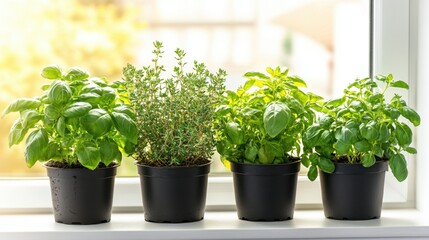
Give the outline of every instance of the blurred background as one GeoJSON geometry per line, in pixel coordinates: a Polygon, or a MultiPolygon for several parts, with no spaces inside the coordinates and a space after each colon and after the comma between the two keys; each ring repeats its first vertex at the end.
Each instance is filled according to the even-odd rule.
{"type": "MultiPolygon", "coordinates": [[[[203,62],[213,71],[222,68],[228,72],[227,88],[234,90],[245,81],[241,76],[248,71],[264,71],[267,66],[288,66],[292,74],[301,76],[308,83],[309,91],[314,91],[326,98],[337,97],[348,83],[358,77],[367,77],[369,73],[369,0],[158,0],[0,0],[0,111],[12,100],[19,97],[32,97],[41,94],[40,86],[46,82],[40,77],[41,70],[45,65],[56,64],[65,69],[74,66],[79,66],[90,71],[93,76],[104,76],[112,81],[120,79],[122,69],[128,62],[140,66],[150,64],[153,40],[163,41],[165,52],[163,62],[170,73],[175,62],[173,51],[179,47],[187,52],[186,60],[191,63],[195,60],[203,62]]],[[[0,118],[0,177],[45,176],[45,171],[39,162],[31,169],[26,168],[22,146],[8,147],[8,131],[17,115],[0,118]]],[[[137,175],[132,159],[123,159],[120,175],[125,176],[137,175]]],[[[215,154],[212,169],[213,174],[221,174],[226,171],[215,154]]]]}

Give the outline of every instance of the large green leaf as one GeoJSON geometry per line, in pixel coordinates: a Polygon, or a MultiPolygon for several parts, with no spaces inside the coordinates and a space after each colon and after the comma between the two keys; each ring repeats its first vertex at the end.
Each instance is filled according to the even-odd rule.
{"type": "Polygon", "coordinates": [[[34,109],[38,108],[41,104],[41,102],[40,101],[36,99],[26,98],[21,98],[13,101],[9,104],[3,112],[3,116],[11,112],[19,112],[30,109],[34,109]]]}
{"type": "Polygon", "coordinates": [[[9,147],[11,147],[13,145],[18,144],[21,142],[28,131],[28,128],[23,127],[23,126],[20,120],[18,119],[17,119],[12,126],[10,130],[9,137],[9,147]]]}
{"type": "Polygon", "coordinates": [[[400,80],[396,81],[391,82],[390,86],[393,87],[407,89],[409,89],[409,85],[405,82],[400,80]]]}
{"type": "Polygon", "coordinates": [[[319,168],[323,171],[329,173],[333,173],[335,169],[335,166],[333,162],[329,159],[325,157],[320,157],[319,162],[319,168]]]}
{"type": "Polygon", "coordinates": [[[56,124],[56,129],[59,135],[63,137],[66,135],[66,126],[64,117],[60,117],[59,119],[58,117],[58,120],[56,124]]]}
{"type": "Polygon", "coordinates": [[[105,110],[101,109],[91,109],[86,115],[81,118],[81,122],[86,131],[87,131],[95,137],[99,137],[109,132],[113,124],[112,122],[112,118],[110,116],[105,110]]]}
{"type": "Polygon", "coordinates": [[[90,141],[86,141],[78,144],[76,149],[76,153],[78,157],[78,161],[85,167],[91,170],[93,170],[97,167],[101,160],[101,156],[100,151],[96,144],[90,141]]]}
{"type": "Polygon", "coordinates": [[[376,159],[374,155],[369,153],[366,153],[362,155],[361,160],[362,163],[364,167],[370,167],[375,164],[376,160],[376,159]]]}
{"type": "Polygon", "coordinates": [[[234,122],[228,122],[225,127],[226,134],[229,138],[232,144],[241,144],[243,141],[243,133],[238,124],[234,122]]]}
{"type": "Polygon", "coordinates": [[[273,163],[274,157],[274,156],[271,152],[267,151],[264,147],[261,147],[258,152],[258,158],[260,163],[265,164],[269,164],[273,163]]]}
{"type": "Polygon", "coordinates": [[[271,154],[276,157],[283,157],[284,155],[284,151],[281,144],[278,142],[265,142],[265,150],[271,154]]]}
{"type": "Polygon", "coordinates": [[[379,135],[378,129],[375,127],[377,126],[371,123],[367,123],[369,124],[361,124],[359,128],[361,136],[366,139],[370,141],[374,141],[374,140],[378,139],[379,135]]]}
{"type": "Polygon", "coordinates": [[[49,105],[45,105],[44,113],[47,118],[51,120],[55,120],[59,118],[61,114],[61,108],[53,104],[47,104],[49,105]]]}
{"type": "Polygon", "coordinates": [[[28,167],[32,167],[37,161],[46,159],[45,155],[45,151],[49,141],[49,138],[47,133],[45,129],[42,128],[34,131],[29,135],[26,141],[25,155],[25,159],[28,167]]]}
{"type": "Polygon", "coordinates": [[[136,124],[132,118],[126,114],[122,113],[114,112],[112,112],[112,115],[113,121],[117,130],[129,141],[134,144],[137,144],[137,128],[136,124]]]}
{"type": "Polygon", "coordinates": [[[63,116],[68,117],[66,118],[80,117],[84,115],[90,111],[92,107],[92,105],[86,102],[75,102],[68,106],[67,106],[63,112],[63,116]]]}
{"type": "Polygon", "coordinates": [[[323,132],[323,128],[322,130],[319,126],[310,126],[306,131],[303,136],[303,143],[305,147],[313,148],[318,142],[322,132],[323,132]]]}
{"type": "Polygon", "coordinates": [[[400,109],[400,111],[401,115],[405,117],[407,119],[415,126],[421,125],[420,124],[420,117],[418,113],[413,109],[407,106],[405,106],[400,109]]]}
{"type": "Polygon", "coordinates": [[[317,178],[318,174],[317,167],[314,165],[312,165],[309,169],[308,173],[307,174],[308,177],[310,181],[314,181],[317,178]]]}
{"type": "Polygon", "coordinates": [[[265,109],[264,116],[264,127],[266,132],[269,136],[273,138],[277,136],[279,134],[287,127],[290,121],[291,117],[290,109],[288,108],[286,104],[279,102],[273,102],[265,109]]]}
{"type": "Polygon", "coordinates": [[[67,83],[68,82],[56,80],[51,85],[48,90],[48,91],[47,95],[49,100],[53,103],[60,105],[67,102],[71,99],[72,95],[72,91],[70,87],[67,83]]]}
{"type": "Polygon", "coordinates": [[[253,162],[254,162],[258,153],[258,149],[254,144],[251,144],[247,145],[244,153],[245,155],[246,160],[253,162]]]}
{"type": "Polygon", "coordinates": [[[340,140],[338,141],[334,144],[334,147],[338,156],[339,155],[347,154],[351,145],[348,143],[344,142],[340,140]]]}
{"type": "Polygon", "coordinates": [[[107,166],[115,160],[121,161],[122,156],[120,151],[116,142],[110,139],[103,139],[99,144],[100,151],[101,161],[107,166]]]}
{"type": "Polygon", "coordinates": [[[54,80],[57,79],[61,79],[62,77],[62,73],[61,69],[57,66],[47,66],[49,67],[45,67],[42,71],[41,76],[45,78],[46,79],[54,80]]]}
{"type": "Polygon", "coordinates": [[[357,152],[366,152],[370,150],[371,148],[371,147],[370,143],[366,140],[363,140],[359,141],[353,144],[357,152]]]}
{"type": "Polygon", "coordinates": [[[380,124],[379,135],[378,140],[382,142],[386,142],[389,138],[390,136],[390,132],[386,124],[382,124],[381,126],[380,124]]]}
{"type": "Polygon", "coordinates": [[[408,175],[407,164],[405,158],[403,154],[395,154],[390,158],[389,163],[389,165],[391,169],[393,174],[397,180],[401,182],[405,180],[406,179],[408,175]]]}
{"type": "Polygon", "coordinates": [[[352,144],[354,139],[356,138],[354,131],[353,131],[349,128],[345,126],[342,126],[337,132],[336,130],[335,138],[338,140],[348,144],[352,144]]]}
{"type": "Polygon", "coordinates": [[[410,128],[405,124],[404,123],[400,123],[396,125],[395,134],[396,132],[396,139],[398,140],[398,144],[402,147],[407,146],[412,143],[412,132],[410,128]]]}

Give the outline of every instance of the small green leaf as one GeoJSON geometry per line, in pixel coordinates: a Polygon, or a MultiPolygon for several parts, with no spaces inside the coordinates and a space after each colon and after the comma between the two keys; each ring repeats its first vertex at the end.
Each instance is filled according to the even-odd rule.
{"type": "Polygon", "coordinates": [[[99,137],[109,132],[112,126],[112,120],[110,116],[105,110],[101,109],[91,109],[86,115],[81,118],[81,123],[82,125],[85,129],[87,131],[95,137],[99,137]]]}
{"type": "Polygon", "coordinates": [[[408,145],[411,144],[412,140],[412,132],[410,128],[405,124],[404,123],[400,123],[396,125],[395,134],[396,132],[396,138],[398,141],[399,146],[403,147],[408,145]]]}
{"type": "Polygon", "coordinates": [[[345,99],[343,96],[342,98],[334,99],[329,101],[325,103],[325,106],[334,107],[338,107],[342,105],[345,101],[345,99]]]}
{"type": "Polygon", "coordinates": [[[375,164],[376,160],[375,156],[374,155],[369,153],[366,153],[362,155],[361,160],[363,166],[366,167],[370,167],[375,164]]]}
{"type": "Polygon", "coordinates": [[[45,78],[46,79],[54,80],[57,79],[61,79],[62,77],[62,73],[61,69],[57,66],[47,66],[49,67],[45,67],[42,71],[41,76],[45,78]]]}
{"type": "Polygon", "coordinates": [[[264,127],[266,132],[269,136],[273,138],[277,136],[279,134],[287,127],[289,123],[291,118],[291,114],[289,109],[286,104],[279,102],[273,102],[265,109],[264,116],[264,127]]]}
{"type": "Polygon", "coordinates": [[[120,106],[114,108],[113,111],[113,112],[122,113],[127,115],[134,120],[135,119],[135,115],[134,113],[128,106],[124,105],[120,105],[120,106]]]}
{"type": "Polygon", "coordinates": [[[47,134],[46,130],[42,128],[34,131],[29,135],[26,141],[25,154],[25,159],[28,167],[32,167],[36,162],[40,160],[41,161],[45,159],[45,150],[48,144],[49,140],[48,134],[47,134]]]}
{"type": "Polygon", "coordinates": [[[250,78],[255,77],[263,79],[269,79],[269,77],[262,73],[258,72],[248,72],[244,74],[244,77],[250,78]]]}
{"type": "Polygon", "coordinates": [[[116,93],[113,88],[109,87],[103,87],[102,90],[101,101],[105,104],[109,104],[115,101],[116,97],[116,93]]]}
{"type": "Polygon", "coordinates": [[[17,119],[12,126],[10,130],[9,137],[9,147],[11,147],[13,145],[18,144],[21,142],[28,131],[29,129],[22,126],[21,120],[17,119]]]}
{"type": "Polygon", "coordinates": [[[124,113],[112,112],[112,117],[116,128],[122,135],[128,139],[128,141],[134,144],[137,144],[137,128],[136,124],[132,118],[125,114],[124,113]]]}
{"type": "Polygon", "coordinates": [[[86,141],[78,144],[76,149],[76,153],[78,158],[78,160],[84,167],[89,169],[92,170],[96,169],[101,160],[101,155],[99,149],[95,143],[91,141],[86,141]]]}
{"type": "Polygon", "coordinates": [[[404,150],[409,153],[412,154],[417,154],[417,150],[415,148],[411,147],[406,147],[404,150]]]}
{"type": "Polygon", "coordinates": [[[318,174],[317,167],[314,165],[312,165],[309,169],[308,173],[307,174],[308,177],[310,181],[314,181],[317,178],[318,174]]]}
{"type": "Polygon", "coordinates": [[[74,81],[87,79],[89,76],[88,72],[87,72],[84,70],[77,67],[72,67],[74,68],[70,68],[65,77],[63,78],[69,81],[74,81]]]}
{"type": "Polygon", "coordinates": [[[380,125],[379,133],[379,137],[378,140],[382,142],[386,142],[389,138],[390,136],[390,132],[386,124],[381,124],[383,125],[380,125]]]}
{"type": "Polygon", "coordinates": [[[308,154],[304,154],[301,158],[301,162],[304,166],[308,168],[310,165],[310,160],[308,154]]]}
{"type": "Polygon", "coordinates": [[[351,145],[348,143],[343,142],[343,141],[340,140],[338,141],[334,144],[334,147],[336,151],[337,155],[342,155],[347,154],[351,145]]]}
{"type": "Polygon", "coordinates": [[[49,100],[53,103],[61,105],[62,104],[67,102],[71,99],[72,95],[72,91],[70,87],[66,82],[57,80],[52,83],[50,87],[47,91],[48,91],[47,95],[49,100]]]}
{"type": "Polygon", "coordinates": [[[261,147],[258,152],[258,158],[260,163],[265,164],[269,164],[273,163],[274,157],[274,155],[267,151],[266,150],[264,147],[261,147]]]}
{"type": "Polygon", "coordinates": [[[249,117],[250,117],[262,112],[261,110],[254,108],[249,107],[245,107],[243,110],[243,115],[249,117]]]}
{"type": "Polygon", "coordinates": [[[60,117],[60,119],[59,117],[56,125],[56,129],[59,135],[63,137],[66,135],[66,126],[64,117],[60,117]]]}
{"type": "Polygon", "coordinates": [[[253,162],[254,162],[258,153],[258,149],[255,145],[251,144],[249,145],[247,145],[244,153],[245,155],[246,160],[253,162]]]}
{"type": "Polygon", "coordinates": [[[256,79],[248,79],[245,83],[243,87],[243,90],[246,91],[250,89],[250,88],[254,86],[255,80],[256,79]]]}
{"type": "Polygon", "coordinates": [[[303,136],[303,143],[305,147],[313,148],[318,142],[322,132],[323,132],[323,129],[319,129],[321,128],[318,126],[310,126],[306,131],[303,136]]]}
{"type": "Polygon", "coordinates": [[[409,85],[405,82],[400,80],[396,81],[391,82],[390,86],[393,87],[407,89],[409,89],[409,85]]]}
{"type": "Polygon", "coordinates": [[[13,101],[9,104],[3,112],[3,116],[11,112],[19,112],[30,109],[34,109],[38,108],[41,104],[42,103],[38,100],[29,98],[21,98],[13,101]]]}
{"type": "Polygon", "coordinates": [[[340,131],[337,131],[335,137],[336,139],[345,143],[349,144],[349,145],[353,143],[353,141],[356,137],[355,133],[351,129],[346,127],[347,126],[342,126],[344,127],[341,127],[340,131]]]}
{"type": "Polygon", "coordinates": [[[420,117],[418,113],[413,109],[407,106],[403,106],[405,107],[400,108],[400,112],[402,116],[403,116],[407,119],[415,126],[421,125],[420,124],[420,117]]]}
{"type": "Polygon", "coordinates": [[[86,102],[76,102],[66,107],[63,113],[63,116],[68,117],[66,118],[80,117],[84,115],[90,111],[92,107],[92,105],[86,102]]]}
{"type": "Polygon", "coordinates": [[[225,130],[227,135],[231,141],[232,144],[236,144],[238,145],[242,143],[243,139],[243,134],[241,129],[240,129],[238,124],[234,122],[230,122],[226,124],[226,126],[225,130]]]}
{"type": "Polygon", "coordinates": [[[216,115],[219,116],[223,116],[231,112],[231,108],[229,106],[225,105],[220,105],[222,106],[217,107],[215,110],[216,115]]]}
{"type": "Polygon", "coordinates": [[[311,153],[309,157],[310,161],[312,165],[318,165],[320,160],[319,154],[318,156],[316,153],[311,153]]]}
{"type": "Polygon", "coordinates": [[[407,177],[408,175],[407,164],[405,158],[403,154],[394,154],[390,159],[389,161],[389,165],[395,178],[400,182],[404,181],[407,177]]]}
{"type": "Polygon", "coordinates": [[[327,173],[333,173],[335,169],[335,166],[333,162],[329,159],[325,157],[320,157],[319,162],[319,168],[323,171],[327,173]]]}
{"type": "Polygon", "coordinates": [[[305,81],[304,80],[297,76],[289,76],[288,79],[291,80],[293,81],[291,82],[293,82],[295,86],[300,87],[307,87],[307,85],[305,81]]]}
{"type": "Polygon", "coordinates": [[[61,112],[60,108],[53,104],[47,104],[49,105],[45,105],[44,113],[47,118],[51,120],[55,120],[59,118],[61,114],[61,112]]]}
{"type": "Polygon", "coordinates": [[[278,142],[269,142],[267,141],[264,146],[265,146],[265,150],[276,157],[283,157],[284,155],[284,151],[281,144],[278,142]]]}
{"type": "Polygon", "coordinates": [[[370,141],[374,141],[374,140],[378,139],[379,135],[378,130],[375,125],[370,122],[371,123],[365,124],[361,124],[359,128],[361,136],[366,139],[370,141]]]}

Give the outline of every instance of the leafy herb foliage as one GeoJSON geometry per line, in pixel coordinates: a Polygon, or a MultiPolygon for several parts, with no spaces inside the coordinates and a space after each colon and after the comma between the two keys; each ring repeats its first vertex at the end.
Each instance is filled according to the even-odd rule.
{"type": "Polygon", "coordinates": [[[217,149],[223,160],[256,164],[277,164],[290,162],[292,157],[300,157],[301,141],[302,133],[314,122],[315,116],[313,109],[320,109],[320,102],[322,98],[314,94],[302,92],[299,87],[306,87],[306,83],[300,78],[296,76],[288,76],[288,68],[284,72],[278,67],[274,69],[267,68],[268,75],[258,72],[249,72],[244,75],[247,79],[244,85],[239,87],[237,91],[227,91],[223,104],[217,108],[217,149]]]}
{"type": "Polygon", "coordinates": [[[44,67],[41,76],[53,82],[42,87],[44,91],[43,95],[38,97],[17,99],[9,104],[2,115],[12,112],[19,112],[20,116],[11,127],[9,137],[9,146],[19,144],[31,129],[31,132],[26,139],[25,157],[28,167],[32,167],[38,160],[42,162],[50,160],[64,163],[71,167],[80,165],[92,170],[98,167],[100,162],[107,166],[114,162],[120,163],[123,154],[127,155],[132,153],[137,140],[137,132],[134,117],[129,108],[125,92],[118,88],[118,83],[108,83],[105,78],[90,77],[87,72],[79,68],[72,68],[65,73],[57,66],[44,67]]]}
{"type": "Polygon", "coordinates": [[[203,63],[194,62],[192,71],[185,72],[184,51],[179,49],[175,51],[177,63],[173,70],[174,74],[168,78],[161,76],[165,69],[160,63],[163,54],[161,42],[154,42],[154,53],[153,65],[137,69],[129,64],[124,70],[124,87],[128,90],[132,106],[135,112],[138,125],[138,132],[139,142],[135,156],[136,160],[140,163],[158,166],[179,165],[197,165],[211,157],[215,144],[213,127],[215,108],[219,103],[220,98],[224,91],[225,71],[220,70],[215,74],[209,72],[203,63]]]}
{"type": "Polygon", "coordinates": [[[399,94],[394,94],[390,101],[386,101],[386,91],[390,88],[398,88],[409,89],[408,85],[404,81],[394,80],[392,75],[387,76],[378,76],[376,81],[368,78],[356,80],[345,89],[343,97],[325,103],[322,110],[323,114],[316,123],[307,130],[303,137],[304,151],[302,163],[309,168],[308,176],[310,180],[316,179],[318,174],[317,167],[328,173],[332,173],[335,169],[333,161],[345,160],[350,163],[360,163],[366,167],[370,167],[378,160],[388,160],[390,168],[398,181],[406,180],[408,174],[404,152],[415,154],[417,150],[409,145],[412,143],[412,131],[408,124],[403,122],[401,116],[415,126],[420,125],[420,118],[416,111],[409,107],[399,94]]]}

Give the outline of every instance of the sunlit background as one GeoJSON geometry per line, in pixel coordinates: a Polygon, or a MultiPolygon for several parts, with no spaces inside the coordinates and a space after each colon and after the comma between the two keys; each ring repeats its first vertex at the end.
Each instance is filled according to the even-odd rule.
{"type": "MultiPolygon", "coordinates": [[[[195,60],[203,62],[213,71],[223,67],[228,73],[227,88],[234,90],[245,81],[241,76],[248,71],[263,71],[268,66],[288,66],[292,74],[299,75],[308,82],[309,89],[327,98],[338,96],[347,83],[358,77],[367,77],[369,73],[369,0],[158,0],[0,0],[0,111],[12,100],[19,97],[32,97],[41,94],[40,86],[45,83],[40,76],[41,69],[48,64],[56,64],[64,68],[79,66],[89,70],[92,75],[105,76],[112,81],[121,78],[122,67],[129,63],[140,65],[150,64],[153,41],[158,40],[165,44],[164,63],[169,71],[175,62],[173,52],[176,47],[186,50],[189,63],[195,60]]],[[[9,129],[16,116],[5,116],[0,121],[0,176],[45,176],[41,163],[30,169],[26,168],[22,146],[7,147],[9,129]]],[[[136,171],[132,159],[125,159],[119,173],[124,176],[135,175],[136,171]]],[[[215,157],[212,173],[226,171],[215,157]]]]}

